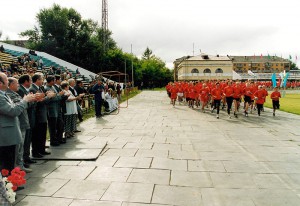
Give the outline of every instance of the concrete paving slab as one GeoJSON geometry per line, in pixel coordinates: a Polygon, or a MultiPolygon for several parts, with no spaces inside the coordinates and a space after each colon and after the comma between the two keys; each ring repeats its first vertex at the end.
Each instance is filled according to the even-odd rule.
{"type": "Polygon", "coordinates": [[[194,172],[176,171],[172,171],[171,174],[171,180],[170,185],[179,186],[197,187],[204,188],[208,188],[213,187],[212,180],[211,182],[210,174],[207,172],[194,172]]]}
{"type": "Polygon", "coordinates": [[[135,202],[146,203],[150,203],[154,186],[153,184],[130,183],[113,182],[105,193],[101,199],[101,200],[110,201],[118,201],[135,202]]]}
{"type": "MultiPolygon", "coordinates": [[[[37,158],[39,159],[38,160],[77,160],[96,160],[102,151],[104,149],[105,145],[103,145],[103,148],[95,149],[87,149],[69,148],[70,149],[64,148],[51,148],[51,155],[47,155],[41,158],[37,158]]],[[[36,157],[32,159],[36,159],[37,161],[36,157]]]]}
{"type": "Polygon", "coordinates": [[[70,180],[64,179],[56,179],[38,178],[32,178],[28,179],[24,190],[20,190],[17,194],[26,195],[42,196],[46,196],[50,197],[51,196],[67,183],[70,180]]]}
{"type": "Polygon", "coordinates": [[[80,166],[60,166],[46,177],[46,178],[69,179],[67,180],[72,179],[82,180],[86,178],[95,168],[95,166],[84,166],[86,167],[80,166]]]}
{"type": "Polygon", "coordinates": [[[251,196],[246,193],[250,191],[249,190],[241,189],[223,189],[207,188],[203,188],[205,189],[201,189],[203,204],[205,206],[255,206],[251,196]]]}
{"type": "Polygon", "coordinates": [[[105,156],[116,156],[131,157],[135,156],[135,155],[138,150],[139,149],[108,149],[108,151],[107,151],[102,155],[105,156]]]}
{"type": "Polygon", "coordinates": [[[22,201],[15,205],[20,206],[37,206],[46,205],[57,206],[70,205],[73,200],[72,199],[62,198],[45,197],[35,196],[26,196],[22,201]]]}
{"type": "Polygon", "coordinates": [[[144,183],[149,183],[163,185],[169,185],[170,177],[170,171],[168,170],[149,169],[133,169],[133,170],[128,179],[127,182],[144,183]]]}
{"type": "Polygon", "coordinates": [[[165,205],[157,204],[149,204],[135,203],[128,203],[124,202],[123,201],[122,206],[170,206],[172,205],[167,205],[163,204],[165,205]]]}
{"type": "Polygon", "coordinates": [[[111,181],[118,181],[125,182],[129,176],[132,170],[131,168],[121,168],[103,167],[98,167],[88,176],[87,180],[92,180],[111,181]]]}
{"type": "Polygon", "coordinates": [[[151,168],[161,169],[174,170],[178,170],[187,171],[187,160],[176,160],[165,158],[155,158],[157,157],[153,158],[153,162],[152,163],[151,168]]]}
{"type": "Polygon", "coordinates": [[[139,149],[136,154],[135,156],[138,157],[150,157],[163,158],[167,158],[168,156],[168,150],[156,150],[150,149],[152,150],[144,149],[139,149]]]}
{"type": "Polygon", "coordinates": [[[68,198],[74,199],[93,200],[100,200],[100,199],[109,186],[111,182],[106,182],[94,180],[79,180],[75,179],[77,180],[71,180],[54,194],[53,197],[68,198]]]}
{"type": "Polygon", "coordinates": [[[114,166],[115,167],[133,168],[150,168],[150,165],[152,161],[152,158],[148,158],[132,157],[120,157],[114,166]]]}
{"type": "Polygon", "coordinates": [[[200,160],[196,161],[192,160],[188,160],[188,171],[194,171],[211,172],[226,172],[225,168],[222,161],[218,161],[200,160]]]}
{"type": "Polygon", "coordinates": [[[172,205],[189,206],[203,206],[201,194],[201,189],[199,188],[187,187],[167,186],[160,185],[156,185],[154,191],[153,197],[152,199],[152,203],[159,204],[168,204],[172,205]]]}
{"type": "Polygon", "coordinates": [[[200,154],[194,151],[178,151],[170,150],[169,153],[169,157],[170,159],[185,160],[199,160],[201,159],[200,154]]]}
{"type": "Polygon", "coordinates": [[[210,173],[210,174],[213,184],[215,188],[221,188],[236,189],[255,188],[256,188],[256,186],[253,179],[251,174],[245,173],[212,173],[214,172],[210,173]]]}
{"type": "Polygon", "coordinates": [[[83,200],[75,200],[68,206],[121,206],[122,203],[121,202],[105,201],[99,201],[83,200]]]}

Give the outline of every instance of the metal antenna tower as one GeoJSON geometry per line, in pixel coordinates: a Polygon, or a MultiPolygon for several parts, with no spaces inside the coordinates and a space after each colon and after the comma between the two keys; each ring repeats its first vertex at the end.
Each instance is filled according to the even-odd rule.
{"type": "Polygon", "coordinates": [[[102,21],[103,37],[103,41],[104,51],[106,51],[107,44],[108,38],[107,40],[108,34],[107,36],[108,28],[108,7],[107,0],[102,0],[102,21]]]}

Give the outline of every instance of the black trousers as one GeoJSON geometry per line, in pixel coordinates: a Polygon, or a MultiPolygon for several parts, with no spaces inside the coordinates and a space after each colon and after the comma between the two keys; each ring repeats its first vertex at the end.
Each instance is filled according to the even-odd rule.
{"type": "Polygon", "coordinates": [[[229,116],[230,115],[230,111],[232,107],[233,99],[233,97],[226,97],[227,108],[227,112],[229,116]]]}
{"type": "Polygon", "coordinates": [[[46,137],[47,133],[47,123],[37,123],[33,129],[32,138],[32,153],[41,153],[45,152],[46,137]]]}
{"type": "Polygon", "coordinates": [[[214,109],[217,109],[217,114],[219,114],[220,106],[220,104],[221,100],[214,100],[214,109]]]}
{"type": "Polygon", "coordinates": [[[56,130],[56,136],[58,141],[61,141],[63,139],[64,125],[64,121],[62,113],[61,115],[60,113],[57,119],[56,130]]]}
{"type": "Polygon", "coordinates": [[[6,169],[10,171],[14,169],[15,164],[16,150],[16,146],[18,145],[13,145],[11,146],[0,146],[0,172],[2,169],[6,169]]]}
{"type": "Polygon", "coordinates": [[[100,116],[101,114],[103,101],[101,100],[102,101],[96,100],[95,101],[95,108],[96,116],[100,116]]]}
{"type": "Polygon", "coordinates": [[[57,135],[57,128],[56,130],[57,124],[57,119],[59,118],[55,117],[48,117],[48,124],[50,137],[50,141],[51,143],[58,142],[58,139],[56,135],[57,135]]]}
{"type": "Polygon", "coordinates": [[[260,115],[261,112],[263,107],[263,104],[256,104],[257,106],[258,115],[260,115]]]}
{"type": "Polygon", "coordinates": [[[24,161],[29,160],[30,160],[30,149],[32,137],[32,129],[27,129],[26,131],[24,143],[24,150],[23,157],[24,161]]]}

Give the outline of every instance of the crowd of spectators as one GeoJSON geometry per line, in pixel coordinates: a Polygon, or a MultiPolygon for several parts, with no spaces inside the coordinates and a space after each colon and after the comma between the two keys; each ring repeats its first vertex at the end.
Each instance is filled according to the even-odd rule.
{"type": "Polygon", "coordinates": [[[49,130],[50,147],[57,147],[63,144],[67,143],[67,139],[74,137],[76,132],[82,132],[77,129],[77,125],[83,120],[83,113],[82,109],[86,102],[84,98],[91,97],[88,103],[95,106],[96,117],[99,118],[103,115],[102,109],[106,112],[110,112],[118,108],[118,102],[121,98],[122,84],[110,81],[105,82],[100,78],[91,81],[89,85],[85,86],[78,70],[76,71],[76,75],[73,79],[72,73],[65,69],[63,72],[61,68],[50,67],[52,68],[39,67],[40,63],[30,59],[29,55],[24,54],[8,66],[1,66],[0,79],[0,169],[6,169],[11,170],[17,166],[26,172],[33,172],[29,165],[36,163],[35,159],[41,158],[52,153],[46,148],[47,133],[49,130]]]}

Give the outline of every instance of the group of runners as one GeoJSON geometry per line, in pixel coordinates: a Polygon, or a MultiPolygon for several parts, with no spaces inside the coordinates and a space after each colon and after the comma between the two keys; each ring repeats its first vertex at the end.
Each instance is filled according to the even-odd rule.
{"type": "MultiPolygon", "coordinates": [[[[218,120],[219,118],[220,107],[223,109],[227,108],[228,117],[231,118],[231,113],[233,109],[233,115],[237,118],[240,110],[241,110],[246,117],[248,117],[248,111],[253,112],[251,111],[256,110],[259,117],[264,110],[263,106],[268,95],[267,86],[266,82],[259,82],[247,81],[243,82],[239,81],[227,80],[222,81],[214,80],[215,81],[189,82],[170,82],[166,87],[167,92],[172,104],[174,108],[177,100],[181,104],[186,103],[191,108],[200,107],[203,113],[210,104],[210,111],[213,113],[216,109],[218,120]],[[244,102],[243,109],[239,108],[242,101],[244,102]]],[[[273,116],[275,116],[276,109],[279,109],[279,99],[282,97],[276,86],[270,96],[273,104],[273,116]]]]}

